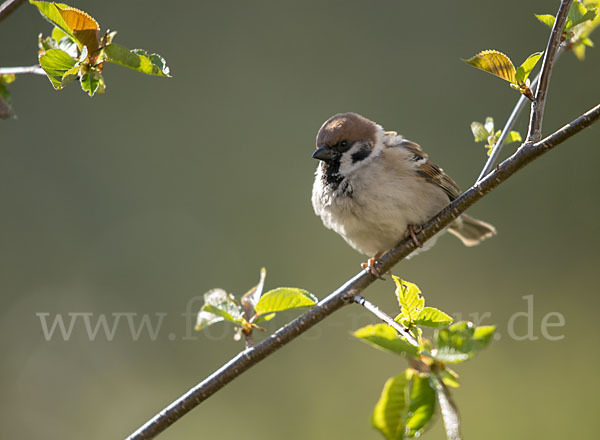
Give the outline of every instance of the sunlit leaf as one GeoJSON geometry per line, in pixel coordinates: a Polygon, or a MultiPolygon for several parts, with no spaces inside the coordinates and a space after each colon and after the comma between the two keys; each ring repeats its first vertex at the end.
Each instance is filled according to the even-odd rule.
{"type": "Polygon", "coordinates": [[[229,294],[222,289],[214,289],[205,293],[204,296],[205,303],[198,315],[195,329],[200,330],[207,326],[221,321],[226,319],[235,323],[240,318],[242,313],[240,308],[232,295],[229,294]]]}
{"type": "Polygon", "coordinates": [[[522,138],[519,132],[515,131],[510,131],[507,136],[505,140],[505,144],[508,144],[506,145],[516,142],[522,142],[522,138]]]}
{"type": "Polygon", "coordinates": [[[295,288],[277,288],[266,293],[261,297],[255,307],[256,313],[260,315],[264,314],[302,307],[314,306],[319,301],[316,297],[303,289],[295,288]]]}
{"type": "Polygon", "coordinates": [[[65,4],[59,3],[30,0],[30,3],[36,6],[42,15],[65,33],[71,37],[82,46],[87,46],[89,54],[93,54],[100,48],[100,40],[99,35],[100,29],[98,23],[90,16],[86,13],[82,11],[65,4]]]}
{"type": "Polygon", "coordinates": [[[404,419],[406,411],[407,378],[405,372],[386,381],[380,397],[374,409],[371,419],[372,426],[381,432],[387,440],[402,440],[404,437],[404,419]]]}
{"type": "Polygon", "coordinates": [[[402,310],[402,315],[408,318],[412,321],[416,320],[422,310],[423,310],[425,302],[420,290],[416,284],[406,281],[392,275],[392,277],[396,285],[396,294],[400,306],[402,310]]]}
{"type": "Polygon", "coordinates": [[[444,384],[453,388],[457,388],[460,386],[458,374],[454,371],[446,367],[440,372],[440,376],[444,384]]]}
{"type": "Polygon", "coordinates": [[[540,22],[544,24],[550,28],[553,28],[555,20],[555,17],[549,14],[542,14],[538,15],[536,14],[535,16],[540,22]]]}
{"type": "Polygon", "coordinates": [[[515,76],[516,70],[511,60],[504,54],[495,50],[486,50],[479,53],[473,57],[467,60],[462,60],[472,66],[496,76],[512,83],[516,82],[515,76]]]}
{"type": "Polygon", "coordinates": [[[584,22],[589,20],[593,20],[596,16],[597,10],[594,8],[588,10],[584,4],[578,1],[574,1],[569,11],[568,15],[568,19],[565,28],[567,30],[584,22]]]}
{"type": "Polygon", "coordinates": [[[383,324],[368,325],[357,330],[352,334],[356,337],[379,349],[380,349],[398,354],[409,354],[415,356],[418,354],[417,348],[410,344],[404,339],[400,337],[394,329],[388,325],[381,323],[383,324]]]}
{"type": "Polygon", "coordinates": [[[75,66],[78,61],[65,52],[59,49],[51,49],[39,56],[40,65],[47,75],[55,89],[59,90],[63,88],[63,78],[67,72],[75,66]]]}
{"type": "Polygon", "coordinates": [[[528,77],[540,58],[543,54],[543,52],[536,52],[528,57],[525,61],[516,71],[515,77],[516,79],[516,83],[520,85],[525,84],[525,82],[528,77]]]}
{"type": "Polygon", "coordinates": [[[406,428],[406,434],[410,437],[418,436],[425,430],[435,411],[436,401],[436,393],[429,380],[429,375],[424,375],[414,374],[412,380],[412,385],[410,394],[410,398],[407,416],[405,424],[406,428]]]}
{"type": "Polygon", "coordinates": [[[482,123],[475,121],[471,123],[471,129],[474,136],[475,142],[481,142],[486,141],[489,134],[482,123]]]}
{"type": "Polygon", "coordinates": [[[130,50],[118,44],[113,43],[106,46],[104,50],[106,57],[106,61],[121,65],[140,72],[151,75],[168,76],[170,71],[166,64],[165,60],[158,54],[150,54],[140,49],[130,50]]]}
{"type": "Polygon", "coordinates": [[[80,76],[80,83],[83,90],[88,93],[90,97],[94,96],[96,93],[103,94],[105,90],[105,85],[103,77],[101,73],[96,69],[91,69],[86,73],[80,76]]]}
{"type": "Polygon", "coordinates": [[[424,307],[422,311],[419,314],[415,321],[415,325],[419,325],[433,327],[439,327],[447,325],[453,322],[453,318],[441,311],[435,308],[431,307],[424,307]]]}
{"type": "Polygon", "coordinates": [[[475,327],[471,322],[460,321],[447,328],[437,329],[434,335],[434,344],[436,349],[432,356],[437,360],[442,362],[455,363],[464,361],[472,357],[479,350],[488,345],[492,338],[495,326],[487,326],[475,327]]]}

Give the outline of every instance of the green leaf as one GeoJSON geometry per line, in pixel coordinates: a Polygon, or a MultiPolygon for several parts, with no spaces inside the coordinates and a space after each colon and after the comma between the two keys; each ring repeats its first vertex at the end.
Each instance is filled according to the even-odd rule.
{"type": "Polygon", "coordinates": [[[473,339],[475,342],[475,348],[478,350],[486,347],[491,341],[493,337],[496,327],[492,325],[487,326],[479,326],[474,329],[473,335],[473,339]]]}
{"type": "Polygon", "coordinates": [[[259,315],[255,317],[252,321],[254,323],[258,323],[262,321],[268,321],[275,317],[276,313],[270,313],[272,314],[263,315],[259,315]]]}
{"type": "Polygon", "coordinates": [[[507,136],[505,140],[506,145],[517,142],[522,142],[522,138],[519,132],[515,131],[510,131],[507,136]]]}
{"type": "Polygon", "coordinates": [[[195,329],[200,330],[208,326],[226,319],[233,322],[237,322],[241,316],[242,313],[240,308],[232,295],[228,294],[222,289],[214,289],[205,293],[204,296],[205,303],[198,314],[195,329]]]}
{"type": "Polygon", "coordinates": [[[468,64],[512,83],[515,83],[515,68],[509,57],[499,51],[493,50],[484,50],[468,60],[463,60],[468,64]]]}
{"type": "Polygon", "coordinates": [[[80,79],[80,83],[83,90],[91,97],[96,93],[103,94],[106,88],[102,74],[96,69],[90,69],[88,73],[81,75],[80,79]]]}
{"type": "Polygon", "coordinates": [[[149,54],[143,50],[139,49],[130,50],[120,45],[114,43],[106,46],[104,50],[106,57],[106,61],[121,65],[140,72],[151,75],[168,76],[170,71],[166,64],[165,60],[158,54],[149,54]]]}
{"type": "Polygon", "coordinates": [[[63,78],[68,71],[76,65],[77,60],[65,52],[59,49],[49,49],[46,53],[39,56],[39,61],[42,68],[46,73],[52,84],[55,89],[59,90],[63,88],[63,78]]]}
{"type": "Polygon", "coordinates": [[[418,356],[418,349],[399,336],[395,330],[389,325],[381,323],[382,324],[368,325],[357,330],[352,335],[379,349],[380,349],[398,354],[408,354],[414,356],[418,356]]]}
{"type": "Polygon", "coordinates": [[[550,28],[553,28],[555,20],[555,17],[551,15],[547,14],[543,14],[539,15],[536,14],[535,16],[540,22],[544,24],[550,28]]]}
{"type": "Polygon", "coordinates": [[[434,350],[433,357],[437,360],[441,362],[455,363],[464,361],[474,356],[476,352],[488,345],[492,338],[495,326],[483,326],[475,328],[473,324],[469,322],[461,321],[449,327],[436,330],[434,337],[434,345],[438,349],[434,350]]]}
{"type": "Polygon", "coordinates": [[[374,409],[371,419],[371,423],[373,427],[380,431],[387,440],[402,440],[404,437],[404,417],[406,409],[407,378],[407,374],[403,373],[386,381],[380,397],[374,409]]]}
{"type": "Polygon", "coordinates": [[[441,311],[435,308],[431,307],[424,307],[420,313],[415,321],[415,325],[419,325],[433,327],[439,327],[447,325],[453,322],[453,318],[441,311]]]}
{"type": "Polygon", "coordinates": [[[517,85],[524,85],[529,75],[543,54],[543,52],[536,52],[528,57],[525,61],[517,70],[515,76],[517,85]]]}
{"type": "Polygon", "coordinates": [[[425,429],[427,424],[430,422],[435,411],[436,395],[435,389],[431,385],[428,374],[413,374],[412,387],[410,394],[410,401],[405,425],[406,427],[406,434],[410,437],[418,437],[425,429]]]}
{"type": "Polygon", "coordinates": [[[582,23],[589,20],[593,20],[596,16],[597,11],[595,8],[587,9],[584,4],[578,1],[574,1],[569,11],[567,23],[564,30],[568,30],[582,23]]]}
{"type": "Polygon", "coordinates": [[[14,116],[14,113],[12,107],[12,102],[11,98],[10,93],[6,85],[14,81],[17,75],[11,74],[0,74],[0,119],[8,119],[14,116]]]}
{"type": "Polygon", "coordinates": [[[474,136],[475,142],[481,142],[486,141],[488,136],[489,136],[489,132],[487,131],[482,123],[475,121],[471,123],[471,129],[474,136]]]}
{"type": "Polygon", "coordinates": [[[67,37],[69,37],[69,35],[60,28],[57,26],[55,26],[52,31],[51,36],[56,42],[59,42],[62,38],[67,37]]]}
{"type": "Polygon", "coordinates": [[[402,315],[410,319],[410,321],[415,321],[423,309],[425,302],[420,290],[416,284],[400,279],[398,277],[391,275],[396,285],[396,294],[398,298],[399,304],[402,310],[402,315]]]}
{"type": "Polygon", "coordinates": [[[82,11],[65,4],[59,3],[30,0],[30,3],[36,6],[41,14],[48,20],[77,42],[81,46],[86,46],[89,52],[92,56],[100,47],[100,40],[99,35],[100,29],[98,23],[90,16],[86,13],[82,11]]]}
{"type": "Polygon", "coordinates": [[[261,315],[295,308],[313,306],[319,301],[315,296],[304,290],[297,288],[287,288],[283,287],[269,291],[263,295],[255,306],[255,310],[257,314],[261,315]]]}
{"type": "Polygon", "coordinates": [[[458,374],[454,371],[446,367],[440,372],[440,376],[444,384],[453,388],[457,388],[460,386],[458,374]]]}

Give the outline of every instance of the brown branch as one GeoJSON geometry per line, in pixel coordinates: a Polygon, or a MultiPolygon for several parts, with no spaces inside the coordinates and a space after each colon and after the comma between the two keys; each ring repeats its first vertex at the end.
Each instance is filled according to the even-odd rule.
{"type": "MultiPolygon", "coordinates": [[[[377,279],[368,272],[361,271],[310,310],[278,330],[259,344],[240,353],[218,370],[169,405],[131,435],[128,440],[152,439],[188,412],[254,365],[288,343],[343,306],[353,301],[353,297],[361,292],[377,279]]],[[[425,224],[416,237],[422,244],[432,237],[488,193],[532,161],[598,120],[600,116],[600,104],[550,136],[534,144],[525,144],[483,179],[468,190],[425,224]]],[[[412,239],[408,238],[382,256],[379,271],[386,272],[415,249],[415,245],[412,239]]]]}
{"type": "Polygon", "coordinates": [[[569,11],[572,4],[573,0],[562,0],[544,54],[539,83],[535,97],[531,105],[530,121],[527,138],[527,142],[537,142],[541,137],[541,130],[545,104],[550,80],[551,72],[555,62],[557,53],[562,41],[563,32],[569,11]]]}
{"type": "Polygon", "coordinates": [[[5,18],[17,8],[22,5],[25,1],[26,0],[8,0],[6,1],[0,5],[0,21],[1,21],[5,18]]]}

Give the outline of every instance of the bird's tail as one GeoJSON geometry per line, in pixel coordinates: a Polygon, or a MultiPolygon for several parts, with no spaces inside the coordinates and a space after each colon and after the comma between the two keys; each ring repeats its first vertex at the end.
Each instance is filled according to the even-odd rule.
{"type": "Polygon", "coordinates": [[[470,247],[478,244],[485,239],[496,234],[496,230],[494,226],[483,221],[476,219],[465,214],[462,214],[457,221],[456,221],[449,226],[448,231],[460,239],[465,246],[470,247]]]}

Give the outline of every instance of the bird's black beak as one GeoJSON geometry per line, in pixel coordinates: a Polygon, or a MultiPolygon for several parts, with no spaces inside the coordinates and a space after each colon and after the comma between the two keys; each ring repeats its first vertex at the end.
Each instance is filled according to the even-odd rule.
{"type": "Polygon", "coordinates": [[[334,152],[329,148],[322,146],[316,149],[312,156],[315,160],[316,159],[327,162],[333,160],[334,156],[334,152]]]}

